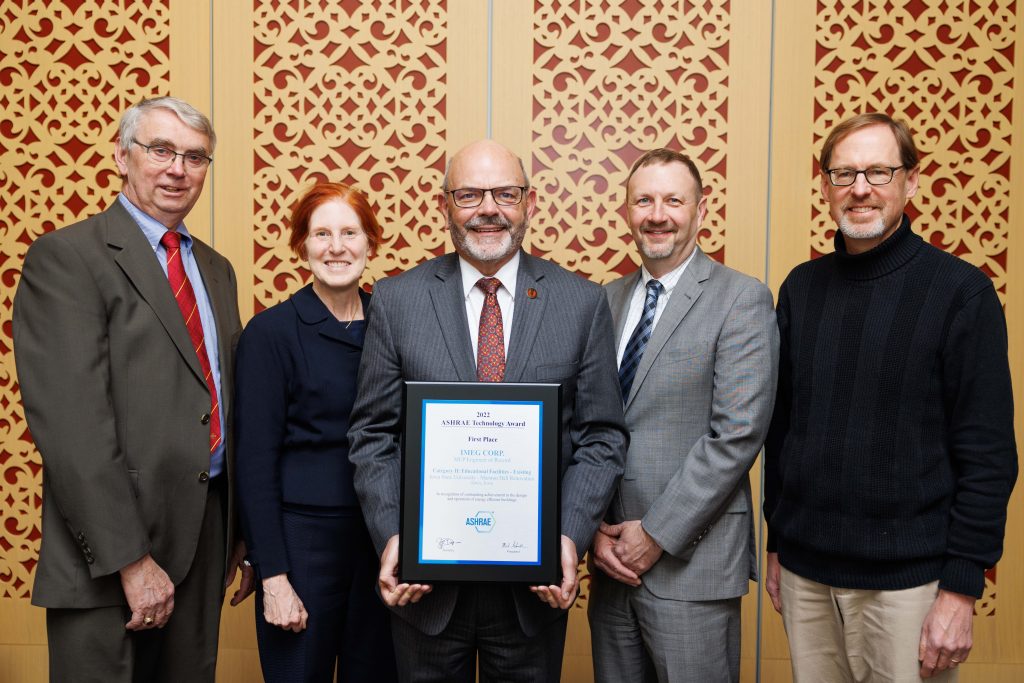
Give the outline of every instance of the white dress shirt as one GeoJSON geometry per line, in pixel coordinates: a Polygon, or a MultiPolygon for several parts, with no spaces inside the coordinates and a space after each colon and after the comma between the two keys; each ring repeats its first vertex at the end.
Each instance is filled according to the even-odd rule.
{"type": "MultiPolygon", "coordinates": [[[[641,277],[635,288],[630,301],[621,339],[618,344],[617,355],[617,366],[621,366],[622,359],[629,340],[635,328],[641,320],[648,282],[654,278],[642,265],[641,272],[641,277]]],[[[680,277],[697,252],[696,245],[688,258],[679,266],[657,280],[661,283],[664,289],[658,299],[652,330],[652,334],[680,277]]]]}

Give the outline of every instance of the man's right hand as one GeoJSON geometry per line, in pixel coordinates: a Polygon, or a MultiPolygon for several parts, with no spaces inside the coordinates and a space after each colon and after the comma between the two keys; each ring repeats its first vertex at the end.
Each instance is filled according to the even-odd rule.
{"type": "Polygon", "coordinates": [[[611,578],[637,588],[641,583],[639,576],[623,564],[613,551],[614,543],[618,536],[615,530],[622,528],[617,525],[613,527],[602,522],[594,537],[590,553],[595,566],[611,578]]]}
{"type": "Polygon", "coordinates": [[[119,573],[125,596],[132,613],[131,620],[124,625],[126,629],[135,631],[165,626],[173,611],[175,587],[164,570],[148,554],[121,569],[119,573]]]}
{"type": "Polygon", "coordinates": [[[308,618],[308,614],[301,600],[290,583],[286,574],[282,573],[262,580],[263,596],[264,618],[266,622],[287,631],[298,632],[305,630],[308,618]]]}
{"type": "Polygon", "coordinates": [[[778,553],[768,552],[767,557],[765,583],[766,589],[769,595],[773,605],[777,612],[781,613],[781,607],[780,580],[781,568],[778,558],[778,553]]]}
{"type": "Polygon", "coordinates": [[[381,556],[380,571],[378,581],[382,597],[388,606],[404,606],[410,603],[415,603],[432,590],[432,586],[428,584],[398,584],[399,536],[396,534],[389,539],[381,556]]]}

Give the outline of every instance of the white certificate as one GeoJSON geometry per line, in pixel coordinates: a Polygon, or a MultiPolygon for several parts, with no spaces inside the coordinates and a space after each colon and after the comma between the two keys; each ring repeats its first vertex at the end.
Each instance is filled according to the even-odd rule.
{"type": "Polygon", "coordinates": [[[456,564],[539,565],[541,561],[541,476],[543,403],[538,401],[477,401],[423,400],[421,452],[419,562],[425,564],[456,564]]]}

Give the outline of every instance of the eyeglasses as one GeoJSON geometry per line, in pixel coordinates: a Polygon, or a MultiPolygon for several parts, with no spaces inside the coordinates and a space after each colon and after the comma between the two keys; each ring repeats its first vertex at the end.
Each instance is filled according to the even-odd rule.
{"type": "Polygon", "coordinates": [[[464,208],[471,208],[479,206],[483,201],[485,194],[490,193],[495,203],[502,206],[513,206],[519,204],[522,200],[529,186],[506,186],[486,189],[478,188],[464,188],[448,191],[457,207],[464,208]]]}
{"type": "Polygon", "coordinates": [[[825,170],[833,186],[842,187],[853,185],[858,175],[863,174],[868,184],[876,186],[885,185],[891,182],[895,171],[905,168],[904,166],[888,167],[880,166],[861,170],[846,168],[837,168],[825,170]]]}
{"type": "Polygon", "coordinates": [[[180,156],[185,166],[194,170],[198,170],[207,166],[212,163],[213,159],[198,152],[177,152],[163,145],[146,145],[133,138],[132,142],[145,149],[148,158],[154,163],[161,166],[172,164],[175,157],[180,156]]]}

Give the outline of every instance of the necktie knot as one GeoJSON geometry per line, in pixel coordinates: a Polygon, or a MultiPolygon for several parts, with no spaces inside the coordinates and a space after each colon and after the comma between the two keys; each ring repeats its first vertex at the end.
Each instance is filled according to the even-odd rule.
{"type": "Polygon", "coordinates": [[[181,235],[176,230],[167,230],[161,238],[160,243],[168,250],[180,248],[181,235]]]}
{"type": "Polygon", "coordinates": [[[496,295],[497,290],[501,287],[501,282],[496,278],[490,277],[480,278],[476,284],[476,286],[483,290],[488,295],[496,295]]]}
{"type": "Polygon", "coordinates": [[[647,299],[654,298],[655,302],[664,289],[663,285],[657,279],[650,279],[647,284],[647,299]]]}

